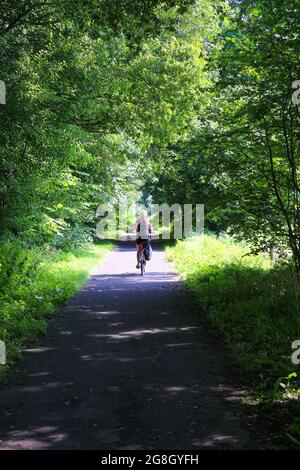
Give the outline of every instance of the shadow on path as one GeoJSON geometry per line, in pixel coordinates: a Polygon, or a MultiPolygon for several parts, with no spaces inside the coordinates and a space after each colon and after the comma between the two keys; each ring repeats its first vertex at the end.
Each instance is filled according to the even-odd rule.
{"type": "Polygon", "coordinates": [[[47,336],[24,352],[24,369],[10,377],[7,386],[0,390],[1,419],[0,424],[1,449],[164,449],[207,449],[242,448],[247,445],[248,437],[240,416],[239,392],[228,385],[228,371],[220,354],[216,353],[199,320],[189,311],[188,302],[178,278],[167,263],[163,251],[156,249],[151,263],[147,266],[149,270],[143,278],[134,271],[134,252],[126,245],[121,245],[92,276],[87,284],[58,314],[49,327],[47,336]]]}

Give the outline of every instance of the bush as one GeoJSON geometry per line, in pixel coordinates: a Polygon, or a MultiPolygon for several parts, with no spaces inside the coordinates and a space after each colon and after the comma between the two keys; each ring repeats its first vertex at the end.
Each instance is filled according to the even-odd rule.
{"type": "Polygon", "coordinates": [[[296,370],[291,361],[291,343],[296,339],[300,339],[300,320],[298,300],[299,294],[299,285],[291,268],[284,264],[271,269],[268,258],[263,255],[250,255],[246,245],[236,243],[228,237],[218,238],[206,235],[202,238],[196,237],[183,241],[179,241],[175,247],[168,249],[169,256],[193,293],[202,311],[206,313],[211,322],[221,333],[231,352],[245,374],[257,385],[262,382],[272,385],[279,376],[285,376],[296,370]]]}

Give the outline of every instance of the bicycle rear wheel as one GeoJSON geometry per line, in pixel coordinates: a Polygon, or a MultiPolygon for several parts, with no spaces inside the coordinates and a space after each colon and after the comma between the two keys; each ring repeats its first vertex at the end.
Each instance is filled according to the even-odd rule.
{"type": "Polygon", "coordinates": [[[143,276],[145,271],[145,267],[146,261],[145,262],[144,252],[141,257],[140,262],[141,276],[143,276]]]}

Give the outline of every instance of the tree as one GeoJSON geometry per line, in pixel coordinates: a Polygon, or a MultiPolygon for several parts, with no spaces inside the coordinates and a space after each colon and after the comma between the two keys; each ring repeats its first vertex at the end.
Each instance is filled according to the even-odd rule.
{"type": "Polygon", "coordinates": [[[256,251],[274,247],[280,250],[292,252],[296,270],[300,271],[299,167],[299,107],[292,103],[292,83],[300,77],[299,60],[299,2],[291,0],[285,2],[275,1],[265,2],[259,1],[234,2],[229,12],[224,11],[222,31],[209,57],[208,68],[215,85],[208,90],[209,97],[204,107],[198,110],[198,126],[188,142],[183,143],[175,149],[173,163],[177,167],[171,178],[172,189],[181,181],[181,191],[191,197],[205,203],[208,224],[213,227],[228,229],[238,237],[247,240],[256,251]]]}
{"type": "Polygon", "coordinates": [[[121,192],[130,192],[134,186],[137,173],[142,175],[149,147],[155,145],[164,147],[182,137],[187,131],[195,115],[195,103],[198,99],[201,81],[205,81],[204,63],[199,53],[216,20],[214,2],[203,0],[190,7],[195,2],[140,2],[106,2],[98,0],[86,2],[65,0],[61,2],[26,0],[17,3],[7,0],[1,3],[0,41],[2,78],[8,85],[8,103],[1,108],[0,189],[1,206],[0,210],[1,232],[10,232],[33,243],[57,242],[82,226],[90,234],[92,213],[104,197],[116,198],[121,192]],[[88,219],[80,216],[89,202],[88,219]]]}

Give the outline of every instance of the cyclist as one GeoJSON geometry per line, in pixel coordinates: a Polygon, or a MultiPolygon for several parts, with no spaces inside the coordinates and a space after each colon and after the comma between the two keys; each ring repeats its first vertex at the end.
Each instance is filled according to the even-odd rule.
{"type": "Polygon", "coordinates": [[[140,267],[140,255],[141,251],[150,241],[150,235],[152,231],[152,226],[147,216],[147,214],[146,210],[142,210],[139,217],[138,218],[135,223],[136,235],[137,262],[136,268],[139,269],[140,267]]]}

